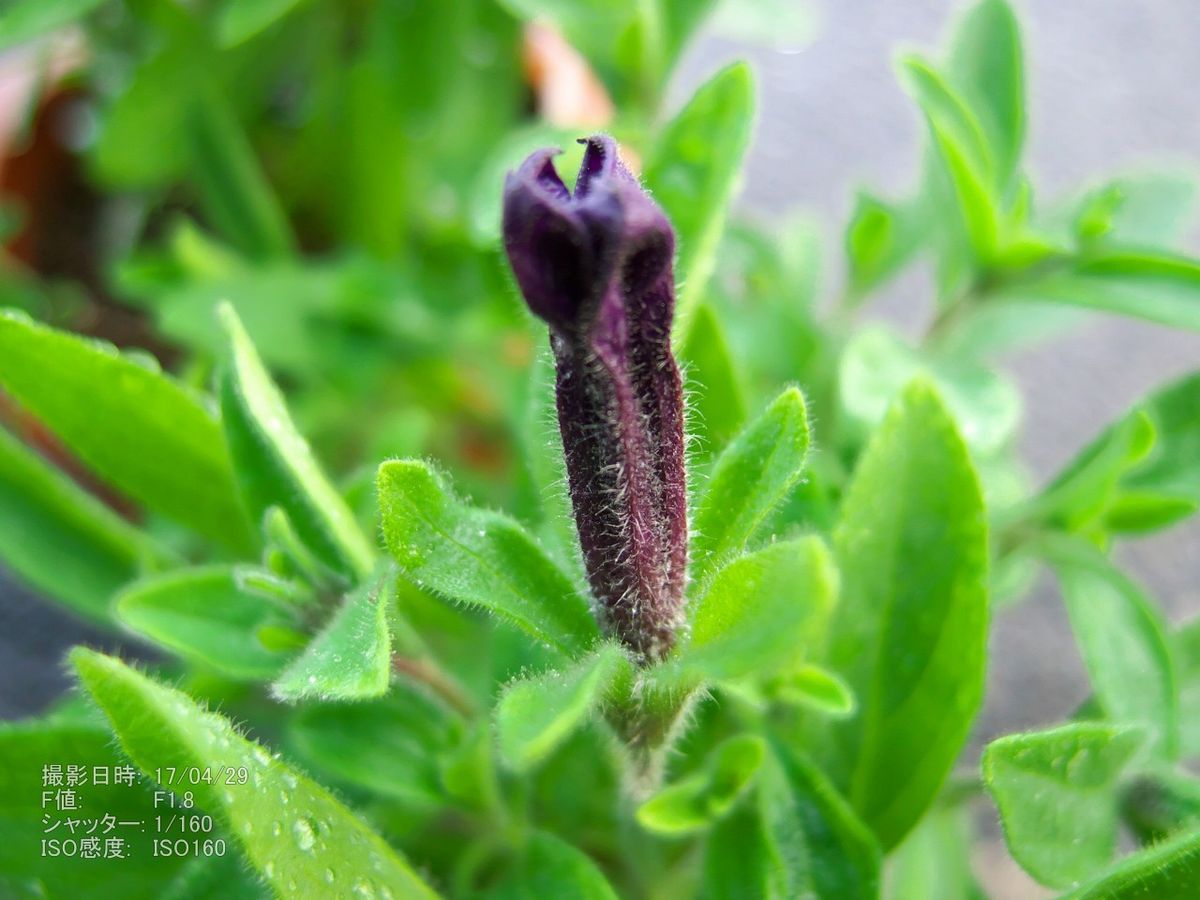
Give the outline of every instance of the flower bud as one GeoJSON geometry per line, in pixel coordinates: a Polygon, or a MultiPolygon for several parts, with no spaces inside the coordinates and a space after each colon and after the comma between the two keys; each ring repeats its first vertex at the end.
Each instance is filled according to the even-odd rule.
{"type": "Polygon", "coordinates": [[[539,150],[506,178],[502,233],[509,260],[528,307],[548,324],[556,366],[557,409],[572,503],[587,575],[606,628],[646,660],[660,658],[672,644],[682,608],[687,568],[687,533],[682,380],[669,343],[675,301],[673,268],[674,232],[664,213],[619,160],[613,138],[589,137],[573,195],[553,168],[554,150],[539,150]]]}

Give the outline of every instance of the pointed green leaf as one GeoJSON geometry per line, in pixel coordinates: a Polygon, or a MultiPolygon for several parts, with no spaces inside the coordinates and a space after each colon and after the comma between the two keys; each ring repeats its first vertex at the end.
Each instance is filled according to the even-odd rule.
{"type": "Polygon", "coordinates": [[[749,424],[728,446],[715,462],[709,481],[699,499],[693,525],[692,553],[699,582],[712,575],[723,561],[743,550],[772,512],[784,501],[803,474],[809,447],[809,430],[804,397],[797,388],[789,388],[777,397],[762,415],[749,424]]]}
{"type": "Polygon", "coordinates": [[[920,198],[899,202],[890,202],[861,191],[856,196],[854,209],[846,228],[845,243],[849,269],[849,287],[855,298],[860,298],[873,288],[893,275],[912,259],[928,235],[927,204],[920,198]]]}
{"type": "Polygon", "coordinates": [[[826,767],[885,847],[894,847],[930,804],[964,743],[982,696],[987,628],[987,527],[980,486],[965,445],[945,407],[928,383],[915,382],[906,389],[864,451],[845,497],[833,544],[842,578],[841,606],[832,623],[826,664],[845,677],[859,701],[859,714],[839,724],[815,723],[828,731],[816,741],[825,747],[826,767]]]}
{"type": "Polygon", "coordinates": [[[1147,746],[1158,756],[1174,759],[1179,746],[1179,687],[1163,617],[1133,582],[1114,568],[1099,552],[1081,540],[1063,540],[1041,542],[1038,547],[1057,572],[1069,618],[1099,705],[1105,717],[1120,725],[1141,725],[1148,733],[1147,746]]]}
{"type": "Polygon", "coordinates": [[[515,624],[530,635],[564,653],[573,654],[587,648],[598,636],[598,629],[586,603],[563,572],[543,552],[518,524],[504,515],[466,505],[453,496],[439,475],[425,463],[414,461],[390,461],[379,467],[378,488],[382,527],[389,551],[413,581],[455,602],[480,606],[515,624]]]}
{"type": "Polygon", "coordinates": [[[741,735],[726,741],[713,751],[702,770],[678,782],[668,785],[642,804],[636,811],[636,820],[645,830],[669,836],[690,834],[708,827],[723,818],[752,784],[763,762],[766,748],[761,738],[753,735],[741,735]]]}
{"type": "Polygon", "coordinates": [[[1154,444],[1142,458],[1138,459],[1122,480],[1122,488],[1130,491],[1151,492],[1160,497],[1200,503],[1200,373],[1192,373],[1157,390],[1138,405],[1137,409],[1148,417],[1155,434],[1154,444]]]}
{"type": "Polygon", "coordinates": [[[566,671],[551,671],[536,677],[518,681],[507,687],[496,708],[496,724],[501,753],[514,768],[527,769],[540,762],[586,721],[617,681],[631,673],[630,663],[623,650],[615,644],[604,644],[590,656],[566,671]]]}
{"type": "Polygon", "coordinates": [[[272,686],[272,691],[278,699],[294,702],[309,698],[332,700],[354,700],[380,696],[388,690],[391,672],[391,644],[388,623],[388,606],[393,602],[396,588],[396,574],[390,565],[384,572],[347,595],[329,622],[304,651],[279,677],[272,686]]]}
{"type": "Polygon", "coordinates": [[[901,71],[907,87],[918,101],[927,120],[933,143],[953,190],[964,233],[975,258],[981,262],[988,262],[994,257],[1000,239],[1001,225],[996,188],[996,167],[983,127],[966,103],[932,66],[919,58],[910,56],[901,61],[901,71]]]}
{"type": "Polygon", "coordinates": [[[688,406],[690,435],[699,437],[704,458],[720,452],[741,428],[746,418],[746,406],[743,387],[721,324],[710,304],[700,304],[684,343],[680,358],[687,375],[690,398],[688,406]]]}
{"type": "Polygon", "coordinates": [[[1173,525],[1194,514],[1200,507],[1200,501],[1144,491],[1121,490],[1104,511],[1101,527],[1112,534],[1147,534],[1173,525]]]}
{"type": "Polygon", "coordinates": [[[754,113],[754,82],[748,65],[737,62],[714,75],[663,130],[649,153],[643,175],[648,189],[670,217],[678,235],[677,279],[681,286],[676,312],[675,335],[687,336],[713,267],[729,204],[740,177],[742,161],[750,139],[754,113]]]}
{"type": "Polygon", "coordinates": [[[229,342],[229,358],[221,378],[220,395],[226,437],[236,468],[243,499],[254,520],[259,522],[268,508],[276,505],[285,510],[301,539],[331,568],[355,579],[365,578],[372,570],[374,551],[355,522],[352,512],[321,470],[308,445],[292,423],[283,398],[264,367],[254,347],[231,306],[225,305],[218,311],[229,342]]]}
{"type": "Polygon", "coordinates": [[[753,674],[768,675],[784,667],[799,663],[815,647],[836,599],[838,578],[831,555],[819,538],[809,537],[775,543],[761,550],[740,557],[721,569],[696,605],[687,642],[680,648],[678,657],[665,664],[688,677],[717,680],[734,679],[753,674]]]}
{"type": "Polygon", "coordinates": [[[1186,170],[1172,171],[1136,172],[1119,176],[1086,194],[1075,211],[1074,226],[1077,237],[1084,243],[1114,247],[1159,247],[1174,248],[1187,233],[1194,217],[1198,183],[1195,173],[1186,170]]]}
{"type": "Polygon", "coordinates": [[[135,578],[145,566],[163,566],[170,557],[149,538],[0,427],[0,562],[29,584],[95,622],[108,622],[111,598],[119,588],[135,578]]]}
{"type": "Polygon", "coordinates": [[[843,718],[853,714],[857,708],[857,701],[851,688],[839,676],[823,667],[809,664],[801,666],[794,672],[781,677],[773,688],[773,697],[782,702],[813,709],[823,714],[843,718]]]}
{"type": "Polygon", "coordinates": [[[110,721],[123,749],[143,772],[152,776],[157,770],[248,771],[247,784],[229,785],[214,777],[214,783],[174,783],[172,790],[190,792],[198,806],[223,821],[241,846],[251,864],[280,896],[325,896],[340,889],[380,895],[384,887],[400,897],[436,897],[401,856],[329,792],[238,733],[225,717],[203,710],[186,694],[158,683],[117,660],[83,648],[75,648],[70,659],[83,686],[110,721]]]}
{"type": "Polygon", "coordinates": [[[118,353],[111,346],[46,327],[13,312],[0,312],[0,387],[49,428],[103,478],[135,500],[209,537],[240,550],[252,546],[253,538],[238,500],[230,463],[217,421],[203,399],[155,368],[118,353]],[[136,441],[137,454],[130,453],[131,441],[136,441]]]}
{"type": "Polygon", "coordinates": [[[1042,732],[1014,735],[995,740],[983,752],[982,767],[985,784],[999,810],[1009,851],[1021,866],[1043,884],[1062,889],[1103,867],[1113,856],[1117,834],[1117,779],[1145,737],[1139,730],[1092,722],[1081,722],[1042,732]]]}
{"type": "Polygon", "coordinates": [[[706,849],[703,897],[715,900],[742,896],[775,900],[807,896],[824,900],[864,900],[880,896],[880,851],[869,831],[815,766],[785,748],[775,744],[760,773],[753,804],[748,804],[719,823],[710,834],[706,849]]]}
{"type": "Polygon", "coordinates": [[[1193,830],[1124,858],[1098,877],[1064,897],[1064,900],[1193,900],[1200,880],[1200,830],[1193,830]]]}
{"type": "Polygon", "coordinates": [[[1021,152],[1025,126],[1023,63],[1019,24],[1007,0],[980,0],[967,11],[959,23],[953,38],[948,66],[948,74],[977,117],[986,136],[1001,184],[1010,180],[1015,173],[1021,152]]]}
{"type": "Polygon", "coordinates": [[[258,639],[258,631],[265,627],[290,625],[293,620],[279,605],[245,589],[240,585],[232,567],[217,565],[177,570],[138,581],[126,588],[116,599],[116,612],[123,623],[187,659],[208,666],[229,677],[251,680],[268,680],[276,676],[287,662],[288,654],[270,650],[258,639]]]}
{"type": "Polygon", "coordinates": [[[1147,454],[1155,440],[1154,425],[1142,411],[1136,411],[1108,430],[1086,448],[1038,495],[1014,513],[1030,520],[1047,522],[1065,529],[1076,529],[1093,521],[1112,502],[1122,476],[1147,454]]]}
{"type": "Polygon", "coordinates": [[[1155,391],[1105,430],[1074,459],[1040,495],[1013,512],[1026,518],[1048,522],[1079,531],[1096,524],[1116,533],[1139,533],[1165,527],[1191,514],[1200,504],[1200,374],[1192,373],[1155,391]]]}

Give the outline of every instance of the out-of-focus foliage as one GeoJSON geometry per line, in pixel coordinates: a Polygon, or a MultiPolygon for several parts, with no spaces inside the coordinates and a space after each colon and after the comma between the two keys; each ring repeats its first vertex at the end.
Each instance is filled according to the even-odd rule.
{"type": "Polygon", "coordinates": [[[21,897],[820,897],[982,897],[970,860],[975,804],[992,799],[1014,860],[1040,883],[1085,897],[1193,897],[1200,874],[1200,666],[1200,626],[1175,628],[1112,558],[1116,543],[1172,526],[1200,508],[1200,374],[1166,385],[1123,414],[1045,486],[1032,486],[1015,451],[1022,399],[1001,365],[1004,352],[1072,326],[1090,311],[1200,329],[1200,265],[1183,244],[1197,190],[1186,172],[1128,174],[1047,204],[1025,170],[1025,56],[1018,22],[1006,0],[969,3],[939,54],[902,56],[896,67],[927,135],[913,189],[897,199],[862,190],[844,232],[845,278],[820,278],[820,229],[799,210],[770,224],[745,220],[732,206],[755,125],[754,73],[740,62],[714,72],[677,110],[662,102],[675,63],[704,25],[795,49],[813,26],[806,5],[742,0],[204,0],[11,0],[0,12],[0,48],[23,55],[41,78],[20,134],[1,137],[0,378],[0,563],[67,609],[163,652],[146,671],[83,648],[70,658],[83,692],[40,718],[0,728],[0,892],[21,897]],[[499,249],[502,176],[530,152],[603,129],[611,132],[678,231],[679,314],[674,339],[689,385],[691,540],[687,606],[674,651],[657,661],[634,660],[595,617],[567,499],[545,335],[522,309],[499,249]],[[989,627],[1045,567],[1055,573],[1094,695],[1067,722],[993,741],[976,760],[965,748],[984,691],[989,627]],[[153,818],[152,783],[193,800],[221,854],[156,858],[138,837],[134,859],[101,863],[37,855],[42,763],[137,766],[140,786],[85,795],[121,816],[153,818]],[[932,268],[935,297],[926,333],[909,340],[861,317],[879,288],[918,263],[932,268]],[[162,771],[194,769],[246,778],[178,783],[162,771]],[[1123,854],[1123,827],[1143,846],[1123,854]]]}

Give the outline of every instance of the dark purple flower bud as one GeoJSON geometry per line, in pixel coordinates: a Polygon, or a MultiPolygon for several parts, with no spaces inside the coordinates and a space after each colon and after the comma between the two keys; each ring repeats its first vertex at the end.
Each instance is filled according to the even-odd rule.
{"type": "Polygon", "coordinates": [[[607,628],[646,660],[659,658],[671,647],[682,610],[687,564],[687,535],[682,382],[669,342],[674,308],[674,234],[667,217],[620,161],[612,137],[590,137],[573,196],[551,163],[555,150],[536,151],[505,182],[503,225],[505,249],[529,309],[549,324],[557,376],[557,408],[573,507],[588,578],[607,628]]]}

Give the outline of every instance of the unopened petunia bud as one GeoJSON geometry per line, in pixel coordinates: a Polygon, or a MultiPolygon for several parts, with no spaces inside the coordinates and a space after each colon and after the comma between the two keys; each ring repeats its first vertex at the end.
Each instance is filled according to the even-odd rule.
{"type": "Polygon", "coordinates": [[[614,140],[606,136],[589,138],[573,196],[551,163],[555,150],[537,151],[507,178],[504,195],[503,240],[515,277],[530,309],[549,324],[557,376],[557,407],[573,508],[588,578],[607,628],[647,660],[661,657],[671,646],[682,609],[687,563],[687,534],[682,381],[669,341],[674,308],[674,232],[664,213],[618,159],[614,140]]]}

